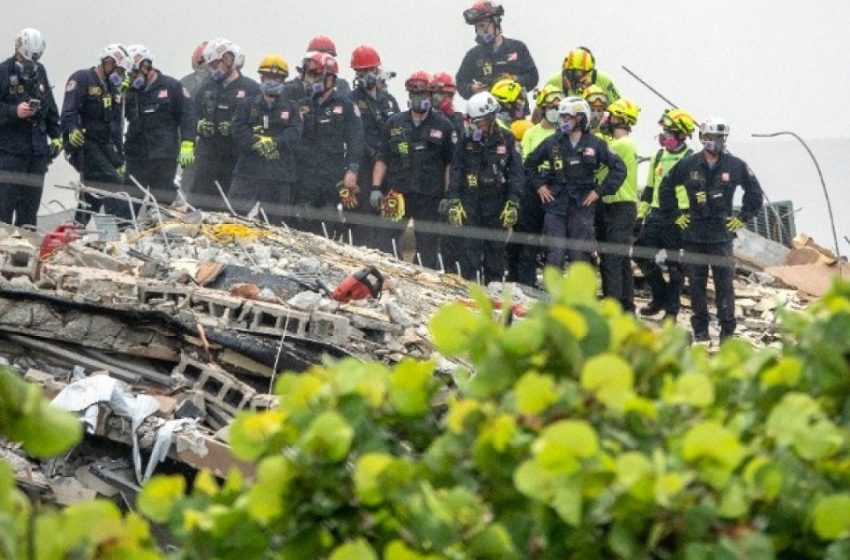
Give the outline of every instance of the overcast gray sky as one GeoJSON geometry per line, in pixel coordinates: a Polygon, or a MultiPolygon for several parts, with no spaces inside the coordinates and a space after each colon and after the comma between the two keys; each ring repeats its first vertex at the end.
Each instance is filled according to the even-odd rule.
{"type": "MultiPolygon", "coordinates": [[[[599,67],[611,75],[623,95],[633,98],[643,110],[634,133],[643,154],[655,152],[656,121],[666,105],[621,69],[624,64],[671,99],[700,117],[717,114],[728,119],[733,130],[728,147],[751,163],[771,200],[791,199],[802,209],[797,216],[798,230],[810,232],[824,245],[832,244],[817,176],[802,147],[795,149],[787,141],[751,140],[750,133],[793,130],[812,143],[825,171],[839,220],[839,236],[850,235],[850,177],[848,118],[845,108],[850,106],[850,74],[848,70],[850,3],[843,0],[696,0],[628,2],[609,0],[581,3],[552,0],[505,0],[504,35],[526,42],[544,79],[557,71],[565,53],[577,44],[592,47],[599,67]]],[[[0,27],[0,45],[5,40],[11,54],[14,37],[21,27],[38,27],[48,44],[44,59],[60,105],[65,81],[74,70],[95,64],[101,47],[112,42],[143,43],[157,54],[157,67],[178,78],[189,71],[190,52],[200,40],[223,35],[240,45],[246,54],[246,73],[255,77],[256,62],[269,51],[283,54],[293,71],[311,36],[325,34],[335,39],[346,78],[351,50],[363,42],[378,48],[386,68],[398,71],[400,77],[418,69],[455,72],[465,52],[473,45],[473,29],[463,23],[462,12],[472,0],[371,0],[347,3],[325,0],[294,2],[275,0],[181,2],[173,0],[117,3],[75,0],[31,0],[4,12],[0,27]]],[[[64,161],[55,164],[47,183],[67,180],[71,169],[64,161]]],[[[390,87],[404,106],[401,77],[390,87]]],[[[850,246],[842,240],[842,252],[850,253],[850,246]]]]}

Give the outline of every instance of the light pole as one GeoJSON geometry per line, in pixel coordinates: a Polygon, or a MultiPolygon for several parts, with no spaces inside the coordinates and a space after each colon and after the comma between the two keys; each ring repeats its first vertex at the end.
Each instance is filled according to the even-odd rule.
{"type": "Polygon", "coordinates": [[[763,138],[784,135],[788,135],[793,137],[802,144],[813,162],[817,171],[825,198],[827,206],[836,255],[838,262],[839,276],[842,276],[841,256],[831,203],[827,187],[819,164],[814,154],[805,141],[796,133],[789,131],[782,131],[773,133],[753,133],[751,137],[763,138]]]}

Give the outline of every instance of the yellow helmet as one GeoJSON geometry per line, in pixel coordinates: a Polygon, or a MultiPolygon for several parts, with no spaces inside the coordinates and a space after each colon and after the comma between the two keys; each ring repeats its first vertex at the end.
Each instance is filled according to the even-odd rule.
{"type": "Polygon", "coordinates": [[[285,78],[289,73],[289,67],[287,62],[281,55],[275,54],[269,54],[262,59],[259,66],[258,73],[263,74],[283,74],[285,78]]]}
{"type": "Polygon", "coordinates": [[[563,63],[562,70],[576,70],[586,72],[592,71],[595,67],[595,62],[592,54],[587,48],[579,47],[568,52],[564,59],[563,63]]]}
{"type": "Polygon", "coordinates": [[[592,110],[601,111],[606,109],[609,104],[609,98],[607,92],[602,88],[595,84],[593,84],[584,89],[582,96],[588,103],[592,110]]]}
{"type": "Polygon", "coordinates": [[[696,128],[696,124],[691,114],[685,110],[680,108],[675,108],[666,110],[659,122],[660,125],[665,129],[684,134],[690,137],[696,128]]]}
{"type": "Polygon", "coordinates": [[[510,128],[514,136],[517,141],[521,141],[525,133],[532,125],[531,121],[527,119],[517,119],[510,124],[510,128]]]}
{"type": "Polygon", "coordinates": [[[497,100],[502,105],[509,105],[517,101],[522,93],[522,88],[521,84],[511,78],[502,78],[493,84],[490,92],[497,100]]]}
{"type": "Polygon", "coordinates": [[[619,117],[629,126],[634,126],[637,122],[640,109],[634,101],[622,97],[609,105],[608,106],[608,112],[615,117],[619,117]]]}
{"type": "Polygon", "coordinates": [[[554,85],[546,85],[535,91],[535,103],[540,106],[550,103],[559,103],[565,96],[565,94],[561,88],[554,85]]]}

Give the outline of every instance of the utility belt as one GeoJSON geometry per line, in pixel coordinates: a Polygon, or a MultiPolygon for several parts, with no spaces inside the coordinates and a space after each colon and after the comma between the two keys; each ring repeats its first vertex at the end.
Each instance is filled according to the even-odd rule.
{"type": "Polygon", "coordinates": [[[689,193],[690,211],[695,218],[706,219],[726,215],[727,209],[724,191],[716,188],[715,190],[692,191],[689,193]]]}

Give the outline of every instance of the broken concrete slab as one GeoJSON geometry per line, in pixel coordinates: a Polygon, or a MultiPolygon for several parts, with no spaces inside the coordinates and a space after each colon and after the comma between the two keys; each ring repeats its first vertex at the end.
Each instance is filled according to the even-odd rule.
{"type": "Polygon", "coordinates": [[[793,266],[784,266],[770,267],[764,270],[785,284],[811,296],[818,297],[823,295],[828,291],[834,280],[840,275],[846,278],[850,278],[850,264],[845,263],[840,266],[830,266],[823,264],[813,264],[793,266]]]}

